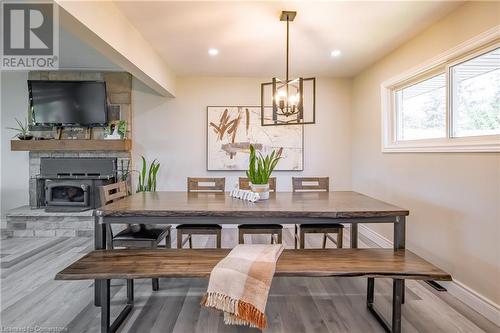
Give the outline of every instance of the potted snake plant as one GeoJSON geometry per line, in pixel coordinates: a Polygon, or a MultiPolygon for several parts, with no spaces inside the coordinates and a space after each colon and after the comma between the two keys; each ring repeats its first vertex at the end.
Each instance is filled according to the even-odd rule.
{"type": "Polygon", "coordinates": [[[258,155],[254,146],[250,144],[250,149],[249,168],[246,174],[249,180],[252,191],[259,194],[260,198],[264,200],[269,199],[269,179],[272,173],[280,159],[282,150],[274,151],[271,154],[264,157],[259,151],[258,155]]]}

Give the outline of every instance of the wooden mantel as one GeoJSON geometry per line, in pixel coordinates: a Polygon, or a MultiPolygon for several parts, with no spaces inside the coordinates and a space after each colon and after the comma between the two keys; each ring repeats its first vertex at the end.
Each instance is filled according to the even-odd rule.
{"type": "Polygon", "coordinates": [[[130,139],[126,139],[124,140],[11,140],[11,151],[130,151],[131,149],[132,143],[130,139]]]}

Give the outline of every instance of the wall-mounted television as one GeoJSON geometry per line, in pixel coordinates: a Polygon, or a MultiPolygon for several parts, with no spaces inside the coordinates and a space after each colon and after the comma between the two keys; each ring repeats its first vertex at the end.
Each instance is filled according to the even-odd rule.
{"type": "Polygon", "coordinates": [[[40,80],[28,80],[28,85],[30,104],[30,109],[32,110],[33,120],[36,125],[75,126],[104,126],[107,122],[107,110],[106,85],[104,81],[62,81],[40,80]]]}

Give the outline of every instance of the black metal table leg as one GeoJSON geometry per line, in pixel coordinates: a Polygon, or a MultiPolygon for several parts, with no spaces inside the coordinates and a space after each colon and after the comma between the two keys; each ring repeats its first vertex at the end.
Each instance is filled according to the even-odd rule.
{"type": "MultiPolygon", "coordinates": [[[[105,226],[101,222],[99,217],[95,216],[94,219],[94,246],[95,250],[105,249],[105,235],[106,237],[105,226]]],[[[94,280],[94,302],[95,306],[100,306],[100,285],[99,280],[94,280]]]]}
{"type": "MultiPolygon", "coordinates": [[[[406,217],[404,216],[397,216],[394,225],[394,249],[405,249],[406,231],[406,217]]],[[[404,305],[405,301],[405,283],[403,279],[403,287],[402,302],[404,305]]]]}
{"type": "Polygon", "coordinates": [[[350,234],[350,247],[353,248],[357,248],[358,246],[358,224],[356,223],[351,223],[350,234]]]}

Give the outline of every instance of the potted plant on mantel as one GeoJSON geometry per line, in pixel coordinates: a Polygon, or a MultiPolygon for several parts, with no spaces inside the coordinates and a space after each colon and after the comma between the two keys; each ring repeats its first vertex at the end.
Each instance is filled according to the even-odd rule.
{"type": "Polygon", "coordinates": [[[7,127],[7,129],[13,130],[19,132],[13,137],[16,137],[21,140],[29,140],[33,139],[33,135],[30,132],[28,122],[26,119],[24,124],[19,120],[16,117],[15,119],[19,127],[17,128],[11,127],[7,127]]]}
{"type": "Polygon", "coordinates": [[[274,151],[271,154],[264,157],[261,153],[257,154],[254,146],[250,145],[249,169],[246,173],[249,180],[252,191],[258,193],[261,199],[265,200],[269,198],[269,179],[272,173],[280,159],[282,150],[274,151]]]}

